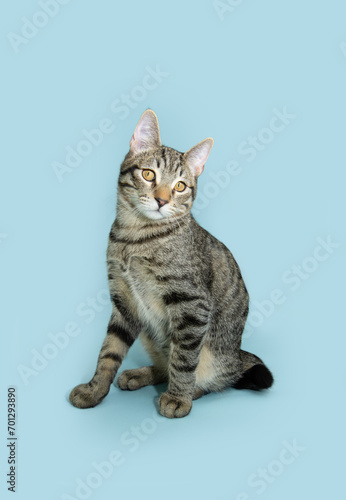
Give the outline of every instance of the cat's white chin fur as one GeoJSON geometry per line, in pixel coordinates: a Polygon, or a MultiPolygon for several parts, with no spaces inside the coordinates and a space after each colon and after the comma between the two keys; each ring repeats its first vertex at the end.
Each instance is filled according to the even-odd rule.
{"type": "Polygon", "coordinates": [[[157,207],[156,201],[155,203],[150,203],[144,204],[144,207],[141,203],[139,207],[138,207],[141,213],[146,217],[152,220],[159,220],[167,218],[172,214],[171,208],[167,205],[164,206],[159,209],[157,207]]]}
{"type": "Polygon", "coordinates": [[[145,210],[144,213],[144,215],[150,219],[155,220],[159,220],[164,218],[166,217],[168,217],[161,212],[162,211],[154,210],[145,210]]]}

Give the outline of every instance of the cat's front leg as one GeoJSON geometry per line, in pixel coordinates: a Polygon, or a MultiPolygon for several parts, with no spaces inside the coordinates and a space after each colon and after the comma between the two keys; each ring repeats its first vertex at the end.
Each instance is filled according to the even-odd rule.
{"type": "Polygon", "coordinates": [[[168,390],[160,396],[159,403],[159,409],[161,414],[169,418],[178,418],[188,415],[192,407],[192,401],[195,397],[196,370],[203,342],[208,326],[208,315],[205,310],[200,310],[196,309],[193,314],[183,315],[175,328],[173,333],[168,368],[169,377],[168,390]]]}
{"type": "Polygon", "coordinates": [[[107,334],[100,352],[95,373],[91,381],[86,384],[81,384],[74,388],[70,394],[70,402],[75,406],[79,408],[88,408],[93,407],[100,403],[108,393],[111,385],[120,366],[130,347],[139,334],[140,330],[140,326],[122,315],[117,308],[113,305],[112,315],[108,325],[107,334]]]}

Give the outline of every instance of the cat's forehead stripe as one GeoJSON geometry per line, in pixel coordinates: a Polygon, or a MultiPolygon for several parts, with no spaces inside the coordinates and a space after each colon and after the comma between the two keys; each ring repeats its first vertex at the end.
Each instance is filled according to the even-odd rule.
{"type": "Polygon", "coordinates": [[[161,158],[163,161],[163,167],[164,169],[167,165],[167,160],[166,149],[164,148],[162,148],[161,153],[161,158]]]}
{"type": "Polygon", "coordinates": [[[174,164],[173,168],[174,172],[174,174],[176,174],[180,166],[180,160],[178,159],[174,164]]]}
{"type": "Polygon", "coordinates": [[[162,168],[166,170],[168,168],[169,164],[169,157],[166,153],[166,152],[165,148],[162,153],[162,168]]]}

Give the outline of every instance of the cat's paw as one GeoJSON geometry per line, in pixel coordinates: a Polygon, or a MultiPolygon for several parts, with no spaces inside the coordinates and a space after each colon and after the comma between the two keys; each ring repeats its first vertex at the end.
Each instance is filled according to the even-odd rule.
{"type": "Polygon", "coordinates": [[[117,385],[123,390],[136,390],[146,385],[148,385],[148,381],[146,379],[143,374],[139,373],[138,374],[139,370],[134,369],[132,370],[126,370],[122,372],[119,376],[117,381],[117,385]]]}
{"type": "Polygon", "coordinates": [[[106,394],[99,393],[95,388],[90,386],[90,383],[86,384],[81,384],[77,386],[72,390],[70,394],[69,399],[73,406],[80,408],[90,408],[95,406],[100,403],[106,394]]]}
{"type": "Polygon", "coordinates": [[[167,392],[162,393],[159,399],[159,410],[162,415],[168,418],[180,418],[185,416],[189,414],[191,410],[192,406],[192,400],[188,399],[183,399],[172,395],[167,392]]]}
{"type": "Polygon", "coordinates": [[[155,385],[164,382],[167,376],[153,366],[147,366],[139,368],[135,369],[125,370],[119,375],[117,382],[118,386],[123,390],[136,390],[149,385],[155,385]]]}
{"type": "Polygon", "coordinates": [[[142,377],[136,374],[136,370],[124,370],[119,376],[117,382],[118,386],[124,391],[136,391],[134,390],[139,389],[144,386],[143,382],[142,377]]]}

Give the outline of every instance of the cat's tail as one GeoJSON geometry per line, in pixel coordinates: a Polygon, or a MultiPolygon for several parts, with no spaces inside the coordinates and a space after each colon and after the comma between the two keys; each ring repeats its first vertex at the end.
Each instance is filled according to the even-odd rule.
{"type": "Polygon", "coordinates": [[[265,365],[261,359],[253,354],[243,350],[240,350],[240,355],[242,362],[242,372],[240,378],[232,386],[237,389],[246,389],[257,390],[267,389],[271,387],[274,381],[273,376],[269,369],[265,365]]]}

